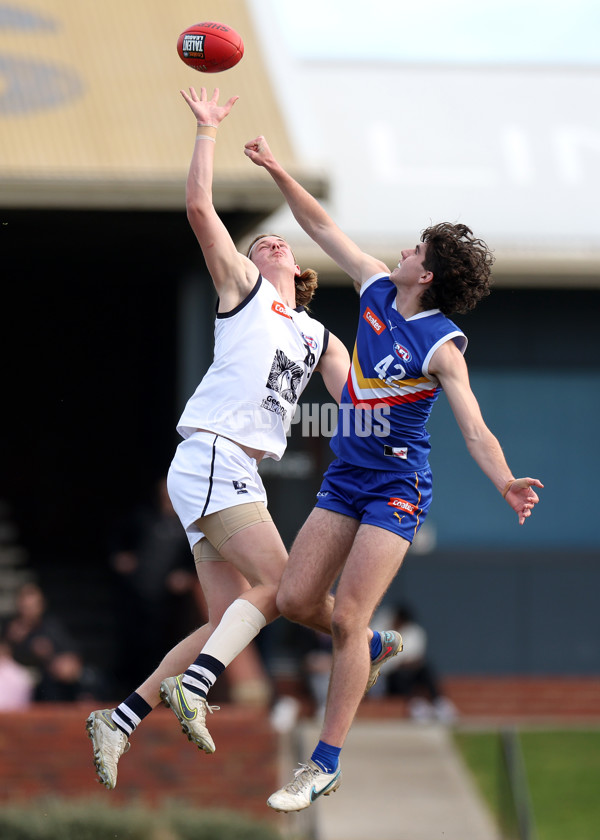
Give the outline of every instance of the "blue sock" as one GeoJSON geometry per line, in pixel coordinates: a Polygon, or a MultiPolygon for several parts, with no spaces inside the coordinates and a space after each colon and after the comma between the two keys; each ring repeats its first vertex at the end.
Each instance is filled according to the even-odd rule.
{"type": "Polygon", "coordinates": [[[325,773],[333,773],[338,768],[341,749],[330,745],[320,740],[311,757],[312,761],[316,763],[325,773]]]}
{"type": "Polygon", "coordinates": [[[381,634],[377,631],[373,631],[373,636],[370,641],[370,655],[372,661],[376,659],[380,654],[382,649],[382,645],[381,634]]]}

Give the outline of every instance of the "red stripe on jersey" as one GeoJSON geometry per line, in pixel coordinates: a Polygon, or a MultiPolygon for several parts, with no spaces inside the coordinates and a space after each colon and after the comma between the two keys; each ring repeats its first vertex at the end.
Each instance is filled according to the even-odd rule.
{"type": "Polygon", "coordinates": [[[353,405],[369,406],[373,408],[382,404],[393,405],[398,405],[406,403],[419,401],[425,399],[432,399],[436,392],[437,388],[412,393],[404,395],[364,399],[357,398],[350,376],[348,379],[348,389],[353,405]]]}

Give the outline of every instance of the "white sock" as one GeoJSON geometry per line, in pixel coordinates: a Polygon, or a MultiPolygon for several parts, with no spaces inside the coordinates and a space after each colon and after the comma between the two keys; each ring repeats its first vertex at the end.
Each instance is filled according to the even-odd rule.
{"type": "Polygon", "coordinates": [[[239,598],[231,604],[225,612],[219,624],[210,637],[202,650],[202,654],[209,655],[220,661],[227,667],[233,660],[258,634],[267,623],[264,615],[252,604],[243,598],[239,598]]]}

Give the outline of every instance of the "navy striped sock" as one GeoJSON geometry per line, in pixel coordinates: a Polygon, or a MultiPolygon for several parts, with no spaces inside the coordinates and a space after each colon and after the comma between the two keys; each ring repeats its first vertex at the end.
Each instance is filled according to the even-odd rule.
{"type": "Polygon", "coordinates": [[[136,729],[139,724],[153,709],[141,696],[134,692],[113,711],[111,717],[116,726],[128,736],[136,729]]]}
{"type": "Polygon", "coordinates": [[[214,657],[206,654],[200,654],[194,662],[185,672],[182,678],[182,684],[188,689],[194,693],[205,698],[207,697],[208,692],[215,682],[225,669],[225,665],[214,657]]]}

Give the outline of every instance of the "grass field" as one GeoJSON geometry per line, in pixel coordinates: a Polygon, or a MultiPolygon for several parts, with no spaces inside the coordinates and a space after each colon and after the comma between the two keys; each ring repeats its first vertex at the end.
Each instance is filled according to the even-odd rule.
{"type": "MultiPolygon", "coordinates": [[[[520,728],[518,732],[537,832],[538,840],[600,840],[600,729],[541,730],[520,728]]],[[[457,731],[455,741],[493,813],[498,817],[500,750],[498,732],[475,732],[457,731]]]]}

